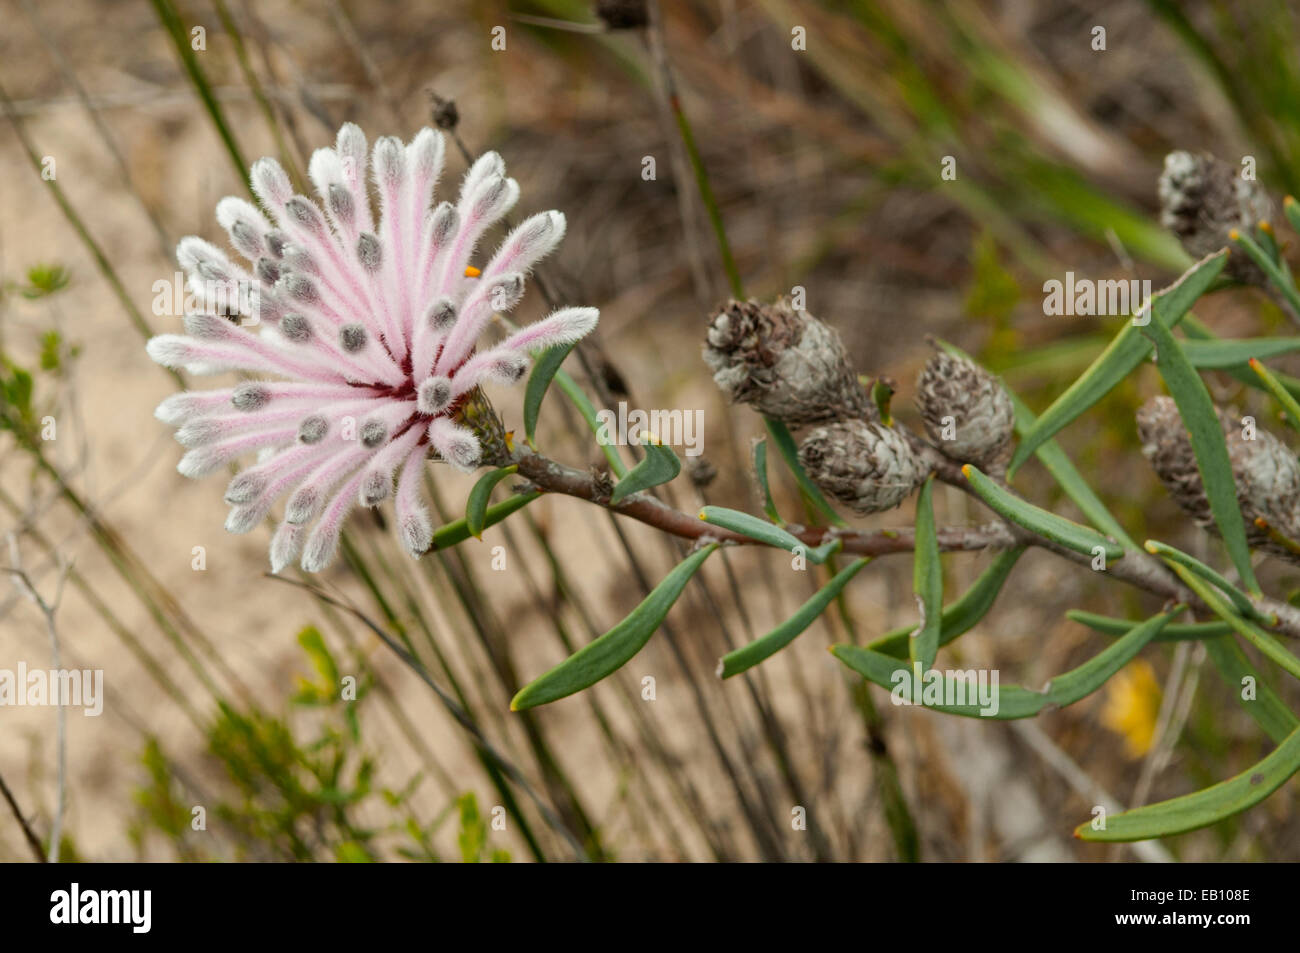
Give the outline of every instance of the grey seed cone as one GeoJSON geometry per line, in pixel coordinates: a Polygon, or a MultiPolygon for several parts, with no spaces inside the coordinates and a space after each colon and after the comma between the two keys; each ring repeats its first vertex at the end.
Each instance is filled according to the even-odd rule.
{"type": "MultiPolygon", "coordinates": [[[[1238,500],[1251,546],[1293,562],[1300,562],[1296,555],[1277,544],[1255,526],[1255,519],[1262,518],[1289,539],[1300,539],[1300,466],[1295,455],[1277,438],[1257,426],[1254,440],[1244,438],[1240,422],[1222,410],[1218,411],[1234,473],[1238,500]]],[[[1147,401],[1137,413],[1137,424],[1143,452],[1178,505],[1204,529],[1217,532],[1186,428],[1172,398],[1159,396],[1147,401]]]]}
{"type": "Polygon", "coordinates": [[[926,476],[926,471],[903,434],[877,423],[853,419],[820,426],[810,432],[799,449],[799,460],[812,480],[828,494],[860,513],[875,513],[897,507],[926,476]]]}
{"type": "Polygon", "coordinates": [[[918,378],[916,401],[929,437],[944,455],[959,462],[970,462],[987,472],[1003,472],[1010,456],[1015,422],[1014,408],[1009,396],[997,378],[971,361],[940,351],[928,361],[918,378]]]}
{"type": "MultiPolygon", "coordinates": [[[[1275,209],[1270,198],[1256,182],[1242,179],[1238,168],[1211,155],[1179,151],[1167,154],[1158,186],[1162,226],[1170,230],[1193,258],[1199,259],[1230,244],[1229,233],[1234,227],[1249,235],[1260,221],[1271,221],[1275,209]]],[[[1244,283],[1263,284],[1265,277],[1258,267],[1239,251],[1230,255],[1225,269],[1229,275],[1244,283]]]]}
{"type": "Polygon", "coordinates": [[[796,312],[783,300],[771,305],[732,300],[714,319],[707,333],[704,355],[718,385],[733,402],[746,402],[762,413],[796,427],[829,421],[857,418],[876,419],[876,411],[865,389],[860,385],[837,332],[806,312],[796,312]]]}

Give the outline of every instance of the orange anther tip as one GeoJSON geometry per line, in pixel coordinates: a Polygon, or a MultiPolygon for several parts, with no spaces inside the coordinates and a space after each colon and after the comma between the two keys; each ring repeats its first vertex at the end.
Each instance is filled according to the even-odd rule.
{"type": "Polygon", "coordinates": [[[467,266],[464,273],[465,277],[474,278],[481,276],[481,270],[472,266],[467,266]]]}
{"type": "Polygon", "coordinates": [[[1235,241],[1240,239],[1240,231],[1234,228],[1230,230],[1229,235],[1230,240],[1235,241]]]}

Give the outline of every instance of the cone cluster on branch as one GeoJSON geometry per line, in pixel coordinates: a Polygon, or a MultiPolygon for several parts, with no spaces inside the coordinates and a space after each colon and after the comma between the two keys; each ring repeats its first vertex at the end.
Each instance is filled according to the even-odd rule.
{"type": "MultiPolygon", "coordinates": [[[[1300,466],[1295,455],[1275,436],[1257,427],[1249,440],[1240,423],[1225,411],[1218,409],[1236,484],[1236,490],[1250,545],[1270,554],[1298,563],[1300,558],[1254,524],[1260,518],[1287,539],[1300,540],[1300,466]]],[[[1174,400],[1165,395],[1149,399],[1137,412],[1137,426],[1143,452],[1175,501],[1199,526],[1218,534],[1188,434],[1174,400]]]]}
{"type": "Polygon", "coordinates": [[[733,401],[748,403],[760,412],[797,429],[814,426],[801,443],[798,457],[811,479],[832,496],[860,513],[872,513],[898,506],[925,477],[927,470],[903,433],[881,423],[879,411],[851,365],[838,332],[806,312],[794,310],[784,298],[773,304],[732,300],[714,317],[707,334],[704,358],[714,372],[714,381],[733,401]]]}
{"type": "Polygon", "coordinates": [[[799,460],[811,479],[830,495],[859,513],[876,513],[896,507],[917,487],[927,474],[927,469],[918,458],[905,436],[896,430],[878,423],[859,420],[846,420],[814,428],[799,448],[799,460]]]}
{"type": "Polygon", "coordinates": [[[837,332],[810,314],[792,309],[786,299],[770,305],[732,299],[715,317],[707,333],[704,356],[720,389],[734,402],[746,402],[760,412],[796,428],[835,420],[875,418],[875,409],[848,360],[847,353],[837,332]]]}
{"type": "Polygon", "coordinates": [[[997,377],[968,360],[940,351],[927,362],[918,379],[917,402],[928,435],[942,453],[957,462],[973,464],[986,472],[1003,473],[1011,453],[1015,416],[1011,399],[997,377]]]}
{"type": "MultiPolygon", "coordinates": [[[[1162,226],[1170,230],[1193,258],[1199,259],[1231,244],[1229,234],[1235,228],[1249,235],[1261,221],[1270,221],[1274,213],[1273,202],[1254,180],[1243,179],[1238,168],[1211,155],[1177,151],[1167,155],[1158,186],[1162,226]]],[[[1266,278],[1260,269],[1243,254],[1232,254],[1224,270],[1232,277],[1244,283],[1263,284],[1266,278]]]]}

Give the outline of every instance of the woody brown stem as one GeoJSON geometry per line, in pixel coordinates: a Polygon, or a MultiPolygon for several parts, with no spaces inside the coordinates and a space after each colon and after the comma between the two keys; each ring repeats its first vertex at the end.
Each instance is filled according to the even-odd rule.
{"type": "MultiPolygon", "coordinates": [[[[647,493],[636,493],[616,505],[610,502],[611,485],[606,475],[575,469],[523,447],[516,449],[512,458],[520,475],[544,491],[571,496],[597,505],[683,539],[694,540],[708,539],[739,545],[762,545],[766,544],[705,522],[671,507],[647,493]]],[[[941,551],[974,551],[1032,544],[1078,564],[1090,565],[1092,559],[1008,522],[999,520],[977,527],[944,527],[937,531],[941,551]]],[[[1198,612],[1213,612],[1156,559],[1145,553],[1128,552],[1104,571],[1116,579],[1170,601],[1186,603],[1198,612]]],[[[787,530],[811,547],[839,538],[843,543],[843,552],[850,555],[881,556],[914,550],[914,530],[855,530],[839,528],[787,526],[787,530]]],[[[1258,596],[1252,600],[1262,613],[1275,615],[1279,621],[1274,632],[1300,639],[1300,610],[1286,603],[1258,596]]],[[[960,475],[956,466],[945,460],[935,468],[940,479],[970,493],[969,483],[960,475]]]]}

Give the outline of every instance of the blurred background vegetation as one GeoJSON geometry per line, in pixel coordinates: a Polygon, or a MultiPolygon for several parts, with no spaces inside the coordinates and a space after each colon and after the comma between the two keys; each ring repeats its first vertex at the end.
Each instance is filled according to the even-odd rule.
{"type": "MultiPolygon", "coordinates": [[[[680,553],[674,545],[570,500],[542,500],[478,540],[414,564],[394,547],[381,517],[353,517],[341,565],[317,580],[267,580],[264,535],[226,537],[217,485],[185,482],[152,407],[179,384],[145,357],[142,338],[179,322],[153,310],[155,280],[172,278],[174,242],[187,233],[222,241],[211,211],[221,195],[243,194],[246,163],[274,154],[297,176],[344,119],[406,139],[454,100],[465,150],[498,149],[524,190],[520,210],[563,209],[569,237],[542,276],[558,302],[599,306],[602,325],[575,372],[599,401],[706,410],[705,454],[719,475],[670,488],[684,508],[709,500],[757,509],[745,460],[762,421],[721,401],[698,354],[704,325],[732,285],[687,158],[670,94],[692,127],[745,292],[763,299],[804,287],[808,309],[840,330],[862,373],[892,375],[905,419],[930,332],[974,352],[1038,410],[1097,354],[1121,320],[1044,316],[1042,282],[1065,275],[1168,281],[1190,262],[1156,221],[1155,182],[1164,154],[1176,147],[1256,160],[1259,178],[1281,195],[1300,180],[1296,5],[1278,0],[1072,2],[684,0],[661,4],[654,29],[610,29],[584,0],[410,3],[345,0],[0,1],[0,350],[0,527],[38,591],[67,582],[56,625],[65,665],[104,669],[109,698],[102,719],[69,715],[65,783],[59,782],[52,711],[6,710],[0,737],[0,774],[38,841],[49,836],[64,789],[64,859],[317,860],[431,859],[1296,860],[1300,853],[1293,784],[1244,816],[1158,845],[1082,846],[1068,834],[1099,802],[1132,806],[1202,787],[1258,761],[1265,744],[1192,643],[1156,644],[1093,699],[1024,724],[975,724],[870,700],[823,650],[828,641],[874,637],[913,618],[909,561],[882,561],[860,576],[840,611],[752,677],[718,682],[716,657],[786,617],[818,583],[767,554],[731,554],[711,565],[628,673],[539,713],[509,714],[514,690],[628,612],[680,553]],[[493,546],[505,547],[507,569],[491,569],[493,546]],[[807,809],[807,830],[791,827],[794,807],[807,809]]],[[[1159,607],[1042,553],[1024,558],[997,608],[950,657],[1032,685],[1094,653],[1103,638],[1063,618],[1069,607],[1134,616],[1159,607]]],[[[1197,545],[1137,451],[1132,412],[1159,382],[1143,369],[1061,440],[1131,532],[1197,545]]],[[[0,593],[0,668],[48,659],[45,619],[7,583],[0,593]]],[[[1281,332],[1283,317],[1259,291],[1237,290],[1199,303],[1196,315],[1225,337],[1281,332]]],[[[554,396],[542,416],[545,447],[558,458],[595,465],[599,456],[554,396]]],[[[455,520],[469,484],[439,472],[435,499],[455,520]]],[[[982,519],[960,493],[936,497],[941,524],[982,519]]],[[[33,849],[6,811],[0,859],[28,859],[33,849]]],[[[949,556],[950,592],[974,579],[989,556],[949,556]]],[[[1239,384],[1224,375],[1215,398],[1243,402],[1239,384]]],[[[1296,590],[1295,574],[1272,568],[1272,591],[1296,590]]],[[[519,422],[516,394],[497,403],[508,425],[519,422]]],[[[869,525],[906,525],[911,504],[869,525]]],[[[609,22],[638,3],[601,3],[609,22]]]]}

